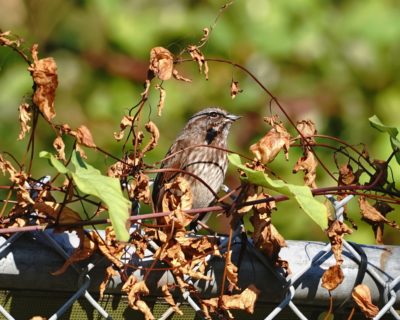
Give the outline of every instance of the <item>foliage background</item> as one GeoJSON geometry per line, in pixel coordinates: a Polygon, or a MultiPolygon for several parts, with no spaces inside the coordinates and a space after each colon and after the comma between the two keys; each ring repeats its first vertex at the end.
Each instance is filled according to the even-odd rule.
{"type": "MultiPolygon", "coordinates": [[[[367,118],[376,113],[385,124],[398,126],[400,119],[400,41],[400,8],[395,1],[337,1],[243,0],[235,2],[223,13],[203,51],[206,56],[224,58],[240,64],[252,71],[279,99],[294,120],[310,118],[316,122],[320,133],[337,136],[352,144],[365,143],[373,158],[386,159],[391,152],[386,134],[381,134],[369,127],[367,118]]],[[[224,1],[134,0],[11,0],[0,0],[0,29],[9,30],[25,39],[26,50],[34,43],[38,43],[41,57],[52,56],[56,59],[59,75],[59,86],[56,99],[57,122],[70,124],[73,128],[85,123],[91,130],[97,145],[119,157],[121,145],[115,142],[112,135],[118,128],[120,119],[139,99],[146,73],[150,48],[162,45],[177,55],[188,44],[197,42],[202,37],[202,29],[212,24],[224,1]]],[[[210,78],[207,82],[199,75],[195,64],[186,64],[178,67],[182,74],[193,79],[192,85],[171,80],[164,85],[167,91],[166,107],[161,118],[156,117],[157,94],[150,99],[151,115],[162,133],[160,145],[148,155],[147,161],[152,164],[163,157],[169,146],[190,115],[205,106],[218,105],[244,117],[233,129],[229,148],[248,154],[248,147],[268,130],[261,118],[269,113],[269,99],[251,80],[238,71],[226,65],[210,63],[210,78]],[[239,81],[244,92],[233,101],[230,97],[229,86],[232,78],[239,81]]],[[[25,65],[17,55],[7,48],[0,48],[0,106],[2,115],[0,123],[0,151],[9,151],[18,158],[24,154],[25,143],[16,143],[18,132],[18,106],[23,98],[30,96],[32,83],[25,65]]],[[[286,238],[316,240],[326,238],[316,225],[293,205],[285,203],[274,216],[276,226],[286,238]]],[[[302,183],[302,174],[294,176],[290,172],[300,152],[292,149],[289,163],[278,157],[272,166],[278,175],[292,182],[302,183]]],[[[50,150],[54,135],[43,122],[39,122],[38,138],[35,151],[50,150]]],[[[351,235],[352,241],[373,243],[372,231],[365,227],[351,235]]],[[[110,162],[99,154],[90,153],[89,162],[104,169],[110,162]]],[[[50,172],[45,160],[35,160],[35,173],[39,177],[50,172]]],[[[385,238],[387,243],[398,243],[398,234],[390,231],[385,238]]],[[[320,150],[327,164],[334,169],[330,153],[320,150]]],[[[319,186],[332,185],[320,170],[319,186]]],[[[350,216],[357,221],[359,216],[357,208],[353,206],[350,216]]],[[[227,184],[233,186],[239,182],[232,174],[227,184]]],[[[399,210],[388,216],[392,220],[399,220],[399,210]]],[[[393,163],[394,173],[399,181],[399,167],[393,163]]]]}

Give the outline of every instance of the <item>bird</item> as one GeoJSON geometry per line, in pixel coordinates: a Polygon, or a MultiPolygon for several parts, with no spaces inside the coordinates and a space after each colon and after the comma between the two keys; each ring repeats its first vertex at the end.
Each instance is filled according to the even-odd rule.
{"type": "MultiPolygon", "coordinates": [[[[169,149],[160,168],[179,169],[179,172],[167,171],[169,172],[159,172],[154,181],[152,196],[154,206],[157,211],[162,211],[162,200],[164,192],[164,185],[173,181],[177,176],[182,176],[189,182],[193,197],[192,208],[201,208],[208,207],[215,199],[215,195],[220,189],[223,184],[228,164],[226,148],[227,148],[227,139],[232,123],[242,117],[230,113],[218,107],[208,107],[194,114],[188,121],[169,149]],[[194,175],[202,180],[196,179],[194,175]]],[[[196,218],[205,222],[208,220],[209,215],[205,214],[196,218]]]]}

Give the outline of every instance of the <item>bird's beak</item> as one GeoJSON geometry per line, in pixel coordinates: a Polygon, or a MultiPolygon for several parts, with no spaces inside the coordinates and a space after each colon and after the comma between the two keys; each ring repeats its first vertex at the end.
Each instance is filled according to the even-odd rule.
{"type": "Polygon", "coordinates": [[[243,116],[239,116],[232,114],[228,114],[226,117],[232,122],[233,122],[241,118],[243,116]]]}

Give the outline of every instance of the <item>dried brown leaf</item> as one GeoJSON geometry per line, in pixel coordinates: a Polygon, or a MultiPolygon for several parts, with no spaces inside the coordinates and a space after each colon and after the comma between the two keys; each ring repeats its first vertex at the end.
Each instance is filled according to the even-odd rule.
{"type": "Polygon", "coordinates": [[[200,40],[201,44],[202,43],[207,41],[210,34],[210,29],[206,27],[207,28],[203,28],[203,36],[200,40]]]}
{"type": "Polygon", "coordinates": [[[230,251],[226,253],[226,266],[225,264],[226,272],[226,276],[228,281],[233,288],[239,290],[238,283],[238,267],[233,264],[231,259],[232,251],[230,251]]]}
{"type": "Polygon", "coordinates": [[[150,63],[149,68],[154,74],[156,76],[161,80],[167,80],[171,78],[173,69],[173,65],[174,57],[170,51],[162,47],[153,47],[150,52],[150,63]]]}
{"type": "Polygon", "coordinates": [[[151,121],[149,121],[145,126],[146,130],[151,134],[151,139],[148,143],[143,149],[142,153],[144,154],[147,152],[152,150],[157,146],[160,135],[159,131],[156,125],[151,121]]]}
{"type": "Polygon", "coordinates": [[[366,197],[361,196],[358,201],[359,201],[360,210],[362,215],[362,220],[366,222],[372,226],[375,236],[377,244],[383,244],[383,225],[386,224],[395,229],[400,230],[400,226],[394,221],[391,221],[386,218],[386,214],[393,210],[391,207],[383,202],[378,202],[373,206],[364,198],[366,197]]]}
{"type": "Polygon", "coordinates": [[[85,125],[81,125],[75,132],[71,132],[71,134],[75,136],[77,140],[78,144],[91,148],[96,148],[96,146],[94,142],[93,137],[90,131],[85,125]]]}
{"type": "Polygon", "coordinates": [[[310,187],[311,188],[317,188],[316,181],[315,183],[316,177],[316,171],[318,164],[313,153],[308,149],[306,149],[305,155],[299,159],[298,160],[295,165],[293,169],[293,173],[297,173],[299,170],[304,171],[304,179],[305,185],[310,187]]]}
{"type": "Polygon", "coordinates": [[[128,127],[132,127],[134,118],[135,117],[131,116],[124,115],[120,123],[120,131],[118,132],[114,132],[114,138],[118,141],[119,141],[123,138],[125,130],[128,127]]]}
{"type": "Polygon", "coordinates": [[[342,270],[340,264],[335,264],[337,265],[332,266],[323,273],[321,286],[326,289],[330,291],[334,290],[335,289],[342,283],[344,279],[344,275],[342,270]]]}
{"type": "Polygon", "coordinates": [[[72,224],[78,222],[82,220],[79,214],[73,210],[68,207],[56,202],[52,201],[43,201],[45,202],[36,201],[33,206],[33,209],[40,213],[42,213],[49,217],[50,217],[57,221],[57,217],[60,224],[72,224]]]}
{"type": "Polygon", "coordinates": [[[241,90],[239,86],[239,82],[237,81],[233,81],[233,80],[231,81],[230,92],[231,98],[233,99],[240,93],[244,91],[242,90],[241,90]]]}
{"type": "Polygon", "coordinates": [[[121,290],[126,293],[127,293],[128,297],[128,303],[131,308],[139,311],[143,313],[145,318],[149,320],[155,318],[152,314],[150,309],[145,302],[139,298],[143,295],[149,295],[149,290],[146,285],[144,281],[137,282],[136,277],[132,274],[124,284],[121,290]]]}
{"type": "Polygon", "coordinates": [[[139,173],[130,183],[129,194],[129,198],[132,199],[136,199],[137,201],[141,201],[146,204],[149,204],[151,201],[151,194],[149,184],[149,177],[143,173],[139,173]]]}
{"type": "Polygon", "coordinates": [[[168,284],[167,286],[166,284],[161,287],[161,292],[162,290],[164,300],[174,309],[174,311],[180,315],[183,315],[183,313],[176,304],[170,291],[169,292],[168,284]]]}
{"type": "Polygon", "coordinates": [[[99,234],[95,231],[91,231],[88,235],[97,246],[100,252],[112,263],[119,268],[123,268],[123,263],[119,260],[124,253],[125,245],[117,241],[116,238],[115,232],[112,226],[108,226],[105,231],[105,239],[103,240],[99,234]]]}
{"type": "Polygon", "coordinates": [[[358,183],[358,178],[359,178],[353,171],[353,169],[351,165],[349,164],[343,164],[339,169],[339,175],[338,184],[339,186],[344,185],[346,186],[349,185],[358,183]]]}
{"type": "Polygon", "coordinates": [[[175,68],[172,73],[173,77],[177,80],[183,81],[186,82],[192,82],[192,80],[188,78],[181,76],[177,70],[175,68]]]}
{"type": "Polygon", "coordinates": [[[26,103],[22,103],[19,107],[19,116],[20,128],[20,132],[18,138],[18,140],[22,140],[25,136],[30,130],[29,122],[31,121],[31,109],[30,105],[26,103]]]}
{"type": "Polygon", "coordinates": [[[242,310],[250,314],[254,313],[255,304],[257,299],[260,291],[252,284],[241,293],[236,295],[222,295],[221,297],[217,297],[209,299],[202,299],[202,310],[205,314],[207,319],[211,319],[210,312],[213,313],[220,309],[228,313],[228,317],[231,316],[229,310],[242,310]]]}
{"type": "Polygon", "coordinates": [[[63,274],[68,268],[72,264],[86,259],[93,255],[96,251],[98,249],[97,244],[87,237],[86,237],[82,235],[80,237],[80,243],[79,247],[75,249],[71,256],[67,259],[62,267],[56,271],[51,273],[51,274],[55,276],[63,274]]]}
{"type": "Polygon", "coordinates": [[[65,154],[65,145],[61,136],[57,136],[55,140],[53,142],[53,146],[57,152],[57,158],[61,160],[66,161],[65,154]]]}
{"type": "Polygon", "coordinates": [[[33,62],[28,69],[31,73],[33,80],[35,84],[35,91],[33,97],[33,101],[45,118],[50,122],[56,115],[54,107],[54,103],[56,90],[58,85],[57,66],[54,59],[51,57],[42,59],[38,59],[38,45],[34,44],[31,51],[33,62]]]}
{"type": "Polygon", "coordinates": [[[139,311],[143,313],[144,317],[145,320],[154,320],[155,318],[152,313],[151,310],[146,303],[142,300],[136,300],[134,304],[134,306],[130,306],[134,309],[139,311]]]}
{"type": "Polygon", "coordinates": [[[329,226],[326,232],[331,244],[331,249],[334,255],[338,265],[342,264],[343,260],[342,258],[342,254],[343,236],[346,234],[350,234],[353,232],[352,231],[347,225],[342,222],[338,220],[334,220],[333,222],[331,221],[329,226]]]}
{"type": "Polygon", "coordinates": [[[282,123],[278,121],[275,117],[266,117],[264,120],[272,126],[271,130],[262,138],[256,143],[250,146],[250,151],[255,155],[256,159],[264,163],[268,163],[273,161],[279,152],[283,149],[285,154],[286,159],[288,159],[288,152],[290,145],[290,135],[285,128],[282,123]]]}
{"type": "Polygon", "coordinates": [[[118,275],[118,273],[114,268],[113,266],[108,266],[105,271],[105,275],[104,278],[100,284],[99,289],[100,300],[103,298],[106,287],[109,282],[114,276],[118,275]]]}
{"type": "Polygon", "coordinates": [[[225,295],[221,296],[222,308],[226,310],[231,310],[233,309],[238,310],[242,310],[250,314],[254,313],[255,304],[258,296],[260,292],[254,285],[250,285],[249,287],[245,289],[242,293],[235,295],[225,295]]]}
{"type": "Polygon", "coordinates": [[[307,141],[309,143],[315,143],[315,140],[314,135],[318,134],[317,133],[317,130],[315,126],[315,123],[311,120],[300,120],[302,121],[298,121],[296,127],[297,129],[307,141]]]}
{"type": "Polygon", "coordinates": [[[382,222],[387,223],[390,221],[386,219],[384,215],[383,215],[365,199],[365,197],[360,196],[358,200],[362,216],[362,219],[370,224],[374,224],[382,222]]]}
{"type": "MultiPolygon", "coordinates": [[[[16,169],[13,167],[11,163],[3,158],[2,154],[0,154],[0,169],[4,176],[7,172],[10,176],[10,177],[14,177],[17,173],[16,169]]],[[[14,180],[10,178],[13,182],[15,182],[14,180]]]]}
{"type": "Polygon", "coordinates": [[[209,71],[207,62],[203,54],[200,50],[198,46],[193,45],[189,45],[187,49],[188,53],[189,53],[193,60],[197,62],[199,68],[199,72],[202,73],[204,71],[204,74],[207,81],[208,79],[208,71],[209,71]],[[204,70],[203,69],[204,66],[204,70]]]}
{"type": "Polygon", "coordinates": [[[10,39],[13,37],[10,31],[0,32],[0,44],[1,46],[18,47],[20,46],[21,42],[19,39],[10,39]]]}
{"type": "Polygon", "coordinates": [[[379,308],[372,303],[372,299],[369,287],[363,284],[360,284],[354,288],[352,293],[352,297],[358,306],[361,310],[365,317],[370,318],[371,318],[375,317],[378,313],[379,312],[379,308]]]}
{"type": "Polygon", "coordinates": [[[162,201],[162,211],[173,211],[177,209],[182,210],[188,210],[192,208],[193,197],[190,185],[188,181],[184,177],[179,176],[171,182],[164,185],[165,190],[162,201]]]}
{"type": "Polygon", "coordinates": [[[157,115],[160,116],[161,116],[163,108],[164,108],[166,95],[166,90],[161,86],[157,84],[154,88],[160,91],[159,101],[157,105],[157,115]]]}

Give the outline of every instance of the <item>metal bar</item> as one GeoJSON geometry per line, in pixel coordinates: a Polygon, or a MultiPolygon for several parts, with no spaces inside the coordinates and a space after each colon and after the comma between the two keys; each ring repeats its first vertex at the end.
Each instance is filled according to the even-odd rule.
{"type": "Polygon", "coordinates": [[[78,299],[85,293],[88,288],[90,284],[90,279],[89,276],[86,280],[75,294],[69,299],[67,301],[55,314],[51,316],[48,320],[54,320],[59,319],[59,317],[63,315],[74,303],[77,299],[78,299]]]}

